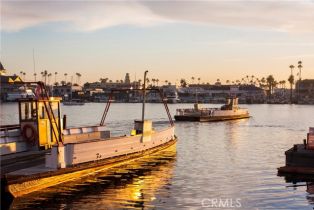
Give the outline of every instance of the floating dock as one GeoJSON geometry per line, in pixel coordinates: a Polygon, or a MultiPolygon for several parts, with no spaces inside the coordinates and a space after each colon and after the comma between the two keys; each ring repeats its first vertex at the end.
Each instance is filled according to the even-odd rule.
{"type": "Polygon", "coordinates": [[[286,160],[286,165],[282,167],[278,168],[278,174],[281,175],[289,174],[310,175],[314,175],[314,128],[310,128],[310,130],[307,136],[307,139],[304,140],[303,144],[297,144],[295,145],[290,149],[285,152],[286,160]]]}

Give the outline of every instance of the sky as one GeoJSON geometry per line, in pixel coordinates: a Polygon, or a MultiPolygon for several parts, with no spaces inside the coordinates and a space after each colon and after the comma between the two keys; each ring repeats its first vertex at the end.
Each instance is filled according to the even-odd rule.
{"type": "MultiPolygon", "coordinates": [[[[7,70],[7,74],[26,72],[26,80],[33,80],[34,69],[37,74],[44,70],[52,73],[58,72],[57,81],[65,80],[64,73],[68,73],[67,80],[77,72],[82,74],[81,82],[94,82],[100,78],[123,79],[126,73],[130,73],[131,79],[142,79],[144,70],[149,70],[148,78],[158,78],[160,82],[167,80],[177,84],[182,77],[191,83],[191,77],[201,78],[201,82],[207,82],[214,83],[217,79],[234,81],[250,75],[260,78],[273,74],[276,80],[287,80],[290,73],[289,65],[297,65],[298,60],[303,62],[302,77],[314,79],[314,0],[249,0],[245,1],[231,0],[227,1],[223,0],[216,1],[210,0],[195,1],[181,0],[172,1],[158,0],[153,1],[61,0],[37,0],[33,1],[25,0],[1,0],[1,46],[0,61],[7,70]],[[35,69],[33,59],[33,50],[35,61],[35,69]]],[[[295,77],[298,70],[294,70],[295,77]]]]}

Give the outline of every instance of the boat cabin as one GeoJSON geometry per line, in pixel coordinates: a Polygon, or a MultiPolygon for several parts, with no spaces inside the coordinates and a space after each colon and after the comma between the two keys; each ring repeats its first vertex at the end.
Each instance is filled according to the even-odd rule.
{"type": "Polygon", "coordinates": [[[52,145],[57,143],[57,139],[60,138],[61,132],[61,121],[60,104],[61,98],[51,97],[48,99],[35,99],[19,100],[19,122],[22,136],[24,137],[29,146],[39,147],[39,149],[46,149],[51,148],[52,145]]]}
{"type": "Polygon", "coordinates": [[[231,110],[238,109],[238,98],[236,97],[229,97],[231,98],[227,98],[226,104],[221,107],[221,110],[231,110]]]}
{"type": "Polygon", "coordinates": [[[31,98],[19,100],[18,105],[19,121],[18,125],[1,126],[0,133],[1,131],[0,143],[0,147],[1,155],[10,154],[20,152],[36,150],[42,150],[51,148],[55,144],[62,138],[61,133],[63,125],[61,117],[60,106],[61,98],[50,97],[45,99],[35,99],[31,98]]]}

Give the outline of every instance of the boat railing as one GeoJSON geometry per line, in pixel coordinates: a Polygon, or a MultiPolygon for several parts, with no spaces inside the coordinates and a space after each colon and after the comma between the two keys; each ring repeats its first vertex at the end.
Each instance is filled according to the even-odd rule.
{"type": "Polygon", "coordinates": [[[20,127],[20,125],[19,124],[15,124],[13,125],[0,125],[0,131],[6,131],[10,130],[19,129],[20,127]]]}
{"type": "Polygon", "coordinates": [[[12,142],[16,142],[21,141],[21,134],[20,125],[3,125],[1,126],[0,127],[0,144],[6,144],[12,142]]]}

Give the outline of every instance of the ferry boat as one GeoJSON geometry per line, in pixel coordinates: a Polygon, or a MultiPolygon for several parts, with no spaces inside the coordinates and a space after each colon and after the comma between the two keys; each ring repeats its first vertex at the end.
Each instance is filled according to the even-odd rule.
{"type": "MultiPolygon", "coordinates": [[[[144,119],[145,109],[145,83],[144,81],[143,97],[142,120],[134,120],[134,127],[129,136],[111,136],[111,134],[104,124],[111,102],[112,96],[110,96],[101,120],[99,125],[70,128],[66,128],[66,118],[61,118],[60,102],[59,98],[48,97],[47,92],[43,83],[39,82],[38,84],[44,94],[34,99],[23,100],[19,102],[19,123],[18,128],[8,126],[2,130],[0,149],[1,149],[1,156],[20,152],[46,150],[48,151],[45,155],[45,163],[25,168],[7,173],[2,179],[5,184],[5,190],[14,197],[18,197],[28,193],[92,174],[96,172],[105,170],[112,167],[121,165],[148,155],[165,150],[176,145],[177,138],[174,133],[175,128],[165,100],[163,100],[166,111],[169,118],[169,126],[161,130],[155,130],[152,126],[152,121],[144,119]],[[12,127],[16,130],[11,131],[12,127]]],[[[146,76],[146,70],[144,80],[146,76]]]]}
{"type": "Polygon", "coordinates": [[[216,121],[233,120],[238,119],[249,118],[250,116],[248,110],[249,109],[239,108],[238,103],[238,98],[234,97],[229,97],[231,98],[227,98],[227,101],[225,105],[224,105],[220,108],[201,108],[200,104],[198,103],[194,104],[194,108],[184,109],[177,109],[176,111],[176,115],[174,116],[175,120],[180,121],[196,121],[203,122],[216,121]]]}

